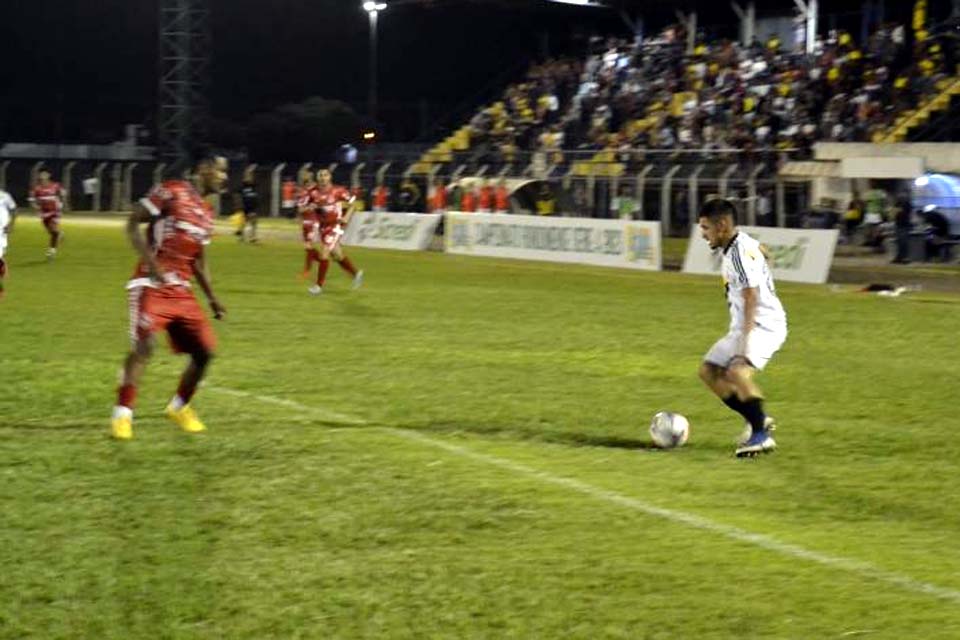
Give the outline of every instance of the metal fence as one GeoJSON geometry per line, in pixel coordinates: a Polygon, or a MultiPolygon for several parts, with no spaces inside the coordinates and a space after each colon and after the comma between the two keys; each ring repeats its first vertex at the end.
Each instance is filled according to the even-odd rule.
{"type": "MultiPolygon", "coordinates": [[[[352,164],[291,163],[234,166],[219,208],[224,215],[238,208],[237,195],[245,168],[252,167],[261,200],[261,216],[295,216],[293,209],[282,206],[285,183],[295,182],[302,169],[330,168],[336,183],[352,186],[368,207],[375,187],[383,184],[390,192],[388,209],[426,212],[431,188],[441,180],[454,190],[463,178],[508,179],[512,186],[511,209],[514,213],[536,211],[537,198],[549,194],[556,215],[605,218],[627,216],[637,219],[660,220],[669,234],[686,234],[701,204],[711,195],[723,195],[739,202],[744,223],[774,226],[800,226],[802,213],[810,210],[809,183],[784,181],[776,176],[779,164],[791,157],[789,152],[764,150],[748,153],[736,150],[703,150],[668,151],[634,149],[603,151],[590,150],[486,156],[481,150],[459,153],[445,163],[422,163],[420,156],[386,156],[365,152],[352,164]],[[404,183],[412,183],[418,198],[399,198],[404,183]]],[[[68,192],[67,210],[123,211],[159,180],[166,166],[157,162],[129,162],[0,160],[0,186],[24,204],[40,166],[47,168],[68,192]]]]}

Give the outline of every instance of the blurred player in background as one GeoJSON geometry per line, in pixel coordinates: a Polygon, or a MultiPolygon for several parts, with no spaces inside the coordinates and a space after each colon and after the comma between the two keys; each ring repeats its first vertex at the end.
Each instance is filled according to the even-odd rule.
{"type": "Polygon", "coordinates": [[[240,191],[240,195],[243,217],[242,226],[238,231],[239,240],[242,241],[246,239],[253,243],[257,243],[257,212],[259,205],[259,194],[256,187],[255,174],[255,168],[251,166],[244,171],[243,182],[240,191]],[[246,233],[249,227],[249,235],[246,233]]]}
{"type": "Polygon", "coordinates": [[[5,260],[5,256],[9,235],[12,231],[14,225],[16,204],[12,197],[5,191],[0,190],[0,299],[4,296],[5,289],[4,282],[7,272],[7,268],[5,260]]]}
{"type": "Polygon", "coordinates": [[[117,401],[112,414],[111,431],[114,438],[127,441],[132,438],[133,413],[138,383],[153,350],[155,333],[166,330],[173,351],[190,355],[190,361],[183,373],[176,393],[166,408],[166,415],[185,432],[198,433],[206,429],[190,407],[189,403],[213,355],[216,337],[192,290],[190,282],[193,278],[204,292],[215,318],[221,319],[226,311],[213,293],[205,259],[205,247],[210,241],[213,231],[214,213],[203,197],[219,192],[226,179],[226,160],[201,151],[195,157],[194,183],[179,179],[166,180],[143,197],[127,221],[127,235],[139,258],[133,277],[128,283],[131,349],[125,361],[117,401]],[[141,228],[142,224],[148,224],[146,235],[141,228]]]}
{"type": "Polygon", "coordinates": [[[319,227],[317,223],[315,208],[312,202],[312,192],[316,185],[313,172],[305,168],[300,175],[300,185],[297,197],[297,212],[301,222],[302,235],[305,251],[305,260],[301,278],[305,280],[310,277],[312,264],[321,260],[317,247],[319,227]]]}
{"type": "Polygon", "coordinates": [[[363,284],[363,270],[358,271],[343,251],[341,244],[341,238],[344,232],[343,228],[348,224],[353,212],[354,196],[344,187],[333,185],[331,172],[325,169],[317,172],[317,187],[311,191],[310,202],[314,209],[317,223],[317,236],[320,246],[320,255],[316,282],[308,291],[314,296],[322,293],[331,256],[337,261],[341,268],[353,277],[352,288],[357,289],[363,284]]]}
{"type": "Polygon", "coordinates": [[[60,224],[65,194],[64,190],[60,184],[51,180],[51,173],[46,169],[40,169],[39,178],[31,193],[30,201],[40,217],[42,222],[50,237],[48,248],[46,254],[49,261],[56,256],[59,245],[63,235],[60,229],[60,224]]]}
{"type": "Polygon", "coordinates": [[[755,372],[762,369],[783,344],[787,335],[787,323],[785,311],[777,295],[764,250],[758,241],[737,228],[737,210],[732,202],[722,198],[714,198],[704,203],[699,215],[700,232],[712,250],[722,252],[722,273],[730,315],[728,334],[716,342],[704,357],[699,373],[702,380],[729,408],[742,415],[750,427],[750,434],[740,442],[735,452],[738,457],[752,456],[774,450],[777,446],[771,434],[775,427],[773,419],[765,415],[763,408],[763,394],[753,379],[755,372]]]}

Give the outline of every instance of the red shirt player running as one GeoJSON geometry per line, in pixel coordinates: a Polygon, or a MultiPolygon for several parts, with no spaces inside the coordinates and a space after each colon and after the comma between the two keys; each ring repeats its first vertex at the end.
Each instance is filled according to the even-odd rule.
{"type": "Polygon", "coordinates": [[[60,223],[65,195],[65,191],[59,183],[52,181],[50,171],[41,168],[38,181],[31,192],[30,200],[38,214],[50,237],[48,249],[46,253],[48,260],[52,260],[56,255],[58,247],[63,235],[60,229],[60,223]]]}
{"type": "Polygon", "coordinates": [[[302,238],[305,250],[305,258],[303,270],[301,276],[304,280],[309,277],[312,264],[320,261],[320,256],[315,244],[319,241],[319,229],[314,208],[311,203],[311,194],[316,185],[312,171],[305,169],[300,174],[300,186],[297,193],[297,211],[301,221],[302,238]]]}
{"type": "Polygon", "coordinates": [[[354,196],[344,187],[333,185],[330,170],[319,170],[317,174],[317,186],[311,191],[310,202],[317,220],[318,229],[317,233],[320,246],[320,257],[316,283],[308,289],[312,295],[321,295],[331,255],[345,271],[353,276],[352,288],[357,290],[363,283],[363,271],[356,269],[348,257],[344,254],[341,244],[341,238],[352,214],[354,196]]]}
{"type": "Polygon", "coordinates": [[[209,322],[190,288],[190,280],[194,278],[206,295],[215,318],[220,319],[226,311],[212,291],[205,261],[205,247],[211,239],[213,228],[213,212],[201,196],[218,192],[226,179],[226,163],[224,159],[205,155],[196,163],[195,185],[183,180],[169,180],[154,188],[139,204],[128,219],[127,234],[140,259],[132,278],[127,285],[129,296],[131,350],[125,360],[122,379],[111,423],[113,438],[128,440],[132,438],[132,424],[137,385],[153,349],[154,333],[166,331],[173,351],[190,355],[190,362],[183,373],[176,394],[166,408],[166,415],[185,431],[191,433],[203,432],[205,428],[188,404],[205,372],[215,348],[215,337],[209,322]],[[142,223],[148,223],[146,236],[140,231],[142,223]]]}

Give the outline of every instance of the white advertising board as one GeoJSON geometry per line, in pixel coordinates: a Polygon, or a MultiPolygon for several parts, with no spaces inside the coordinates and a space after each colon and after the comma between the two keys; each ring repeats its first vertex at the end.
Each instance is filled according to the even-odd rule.
{"type": "Polygon", "coordinates": [[[580,218],[451,212],[446,214],[445,237],[445,251],[452,253],[481,256],[587,264],[601,266],[653,270],[661,269],[661,239],[659,222],[580,218]]]}
{"type": "MultiPolygon", "coordinates": [[[[739,228],[765,245],[771,255],[771,266],[774,278],[780,280],[813,283],[823,283],[827,280],[838,236],[838,230],[805,229],[787,229],[772,227],[762,227],[740,226],[739,228]]],[[[713,252],[702,238],[698,228],[693,226],[682,272],[700,274],[720,274],[721,252],[713,252]]]]}
{"type": "Polygon", "coordinates": [[[443,214],[424,214],[363,211],[365,212],[355,212],[344,234],[343,241],[344,245],[403,250],[427,250],[437,227],[443,214]]]}

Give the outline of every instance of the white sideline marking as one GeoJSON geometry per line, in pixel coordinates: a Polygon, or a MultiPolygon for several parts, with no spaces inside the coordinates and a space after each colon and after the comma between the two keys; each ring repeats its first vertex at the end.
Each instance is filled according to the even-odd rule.
{"type": "MultiPolygon", "coordinates": [[[[498,456],[477,452],[465,447],[440,440],[416,431],[376,426],[379,431],[444,450],[451,453],[535,479],[543,483],[561,487],[613,504],[652,516],[723,536],[733,540],[787,556],[804,560],[900,587],[907,590],[960,604],[960,591],[917,580],[910,577],[878,568],[868,563],[814,551],[733,526],[720,523],[686,512],[658,507],[638,499],[597,487],[575,479],[554,475],[498,456]]],[[[206,386],[210,390],[312,413],[330,420],[358,426],[371,424],[363,419],[284,399],[226,388],[206,386]]]]}
{"type": "Polygon", "coordinates": [[[204,385],[203,389],[233,396],[254,399],[264,403],[277,405],[311,413],[327,421],[360,426],[368,423],[358,418],[322,408],[309,406],[295,401],[252,393],[223,387],[204,385]]]}

